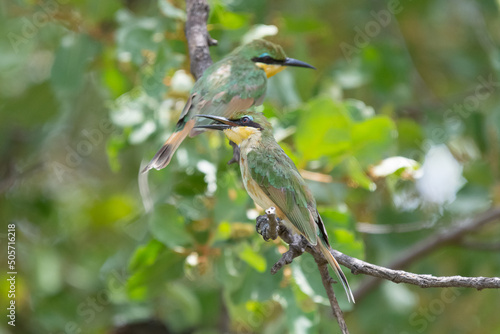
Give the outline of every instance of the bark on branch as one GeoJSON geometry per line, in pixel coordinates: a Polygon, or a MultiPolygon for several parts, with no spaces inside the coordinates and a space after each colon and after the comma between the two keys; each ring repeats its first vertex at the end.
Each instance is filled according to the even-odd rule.
{"type": "MultiPolygon", "coordinates": [[[[460,241],[467,233],[478,229],[489,223],[496,221],[500,218],[500,207],[489,211],[471,220],[462,221],[453,225],[454,227],[423,240],[415,245],[400,257],[386,267],[378,266],[349,256],[335,250],[331,251],[339,263],[350,269],[353,274],[363,274],[371,276],[354,294],[355,300],[359,300],[380,283],[381,279],[389,280],[395,283],[405,283],[415,285],[423,288],[438,287],[456,287],[473,288],[478,290],[487,289],[500,289],[500,277],[486,277],[438,276],[411,273],[400,269],[407,266],[423,256],[444,245],[460,241]]],[[[325,261],[321,253],[316,252],[310,245],[305,238],[292,233],[281,224],[278,235],[289,245],[289,249],[272,268],[272,273],[277,272],[283,266],[292,262],[294,258],[301,255],[305,251],[311,254],[318,263],[320,257],[325,261]]]]}
{"type": "Polygon", "coordinates": [[[420,241],[386,266],[376,270],[369,269],[370,264],[364,262],[364,264],[350,260],[344,255],[339,253],[339,263],[347,266],[355,273],[361,273],[373,276],[365,280],[356,291],[354,294],[358,301],[361,299],[369,292],[379,285],[382,279],[388,279],[396,283],[407,283],[417,285],[423,287],[466,287],[479,289],[490,288],[500,288],[500,278],[474,277],[462,277],[458,276],[446,277],[436,277],[429,275],[418,275],[414,277],[410,275],[405,275],[401,269],[407,268],[410,264],[439,248],[448,244],[460,243],[464,236],[483,227],[483,226],[500,218],[500,208],[494,208],[480,215],[474,219],[468,219],[453,223],[449,228],[443,230],[420,241]]]}
{"type": "Polygon", "coordinates": [[[275,212],[275,208],[270,208],[266,210],[266,215],[257,217],[257,232],[263,236],[264,240],[276,239],[278,235],[289,245],[288,251],[283,254],[281,259],[271,268],[271,273],[275,274],[284,266],[291,263],[293,259],[301,255],[305,252],[311,253],[318,267],[322,281],[324,287],[334,315],[340,327],[342,334],[348,334],[349,332],[340,307],[336,298],[332,285],[335,281],[330,275],[328,269],[328,263],[321,252],[311,245],[304,237],[290,232],[280,221],[276,216],[275,212]]]}
{"type": "Polygon", "coordinates": [[[199,79],[205,70],[213,63],[209,52],[209,46],[213,45],[217,45],[217,41],[211,38],[207,29],[207,22],[209,11],[209,6],[206,0],[186,0],[186,6],[187,16],[185,29],[185,33],[189,50],[191,72],[196,79],[199,79]]]}

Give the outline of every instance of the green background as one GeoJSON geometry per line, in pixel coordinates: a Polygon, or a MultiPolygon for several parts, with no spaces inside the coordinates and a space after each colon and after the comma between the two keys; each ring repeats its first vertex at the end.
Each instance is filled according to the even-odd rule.
{"type": "MultiPolygon", "coordinates": [[[[149,172],[149,180],[139,179],[138,172],[172,131],[192,84],[184,32],[185,10],[183,1],[91,0],[15,1],[0,4],[0,212],[2,249],[6,249],[7,224],[16,223],[17,235],[16,328],[8,326],[5,316],[0,324],[0,333],[109,333],[114,326],[152,318],[162,320],[173,333],[338,333],[312,257],[305,255],[273,277],[268,272],[286,245],[263,241],[254,229],[255,207],[242,187],[238,165],[226,165],[232,154],[225,138],[214,132],[185,141],[166,170],[149,172]]],[[[384,266],[415,243],[464,218],[477,216],[500,201],[500,26],[498,1],[426,1],[229,0],[210,2],[209,32],[220,44],[210,50],[215,61],[249,38],[263,32],[273,33],[277,26],[278,34],[267,38],[282,45],[289,56],[315,65],[318,71],[290,68],[270,80],[263,112],[272,120],[278,140],[300,169],[316,173],[308,180],[336,250],[384,266]],[[459,168],[446,200],[432,201],[423,194],[435,193],[432,180],[421,190],[412,170],[374,179],[370,167],[391,156],[403,156],[422,164],[430,148],[440,147],[439,155],[459,168]],[[358,221],[375,228],[416,223],[420,228],[413,232],[376,234],[357,232],[358,221]]],[[[495,290],[427,289],[387,282],[350,306],[339,284],[334,287],[352,333],[499,333],[500,292],[495,290]]],[[[500,252],[449,244],[411,264],[408,271],[437,275],[500,276],[500,252]]],[[[470,242],[499,245],[500,229],[494,224],[466,237],[470,242]]],[[[430,166],[446,179],[450,172],[445,163],[430,166]]],[[[345,272],[354,291],[364,278],[345,272]]],[[[3,301],[9,287],[3,275],[0,290],[3,301]]],[[[2,250],[1,261],[7,263],[6,251],[2,250]]]]}

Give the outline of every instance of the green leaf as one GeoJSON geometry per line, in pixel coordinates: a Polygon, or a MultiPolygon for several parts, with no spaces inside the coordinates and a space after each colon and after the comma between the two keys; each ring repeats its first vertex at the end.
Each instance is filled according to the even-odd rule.
{"type": "Polygon", "coordinates": [[[248,23],[248,17],[245,15],[227,11],[221,6],[215,6],[214,9],[214,13],[217,18],[218,23],[220,23],[222,27],[227,30],[233,30],[241,28],[248,23]]]}
{"type": "Polygon", "coordinates": [[[183,217],[178,214],[177,206],[166,204],[161,205],[157,205],[152,215],[150,222],[150,229],[153,236],[168,247],[172,248],[184,246],[191,243],[192,241],[190,234],[186,230],[183,217]]]}
{"type": "Polygon", "coordinates": [[[325,29],[325,23],[320,21],[316,16],[314,19],[309,18],[305,18],[302,16],[294,17],[284,16],[284,22],[286,26],[287,31],[291,33],[303,33],[301,32],[317,33],[325,29]]]}
{"type": "Polygon", "coordinates": [[[157,259],[159,255],[165,248],[163,244],[158,241],[153,239],[146,245],[138,247],[132,257],[129,264],[129,270],[132,272],[139,270],[142,267],[147,267],[153,265],[157,259]]]}
{"type": "Polygon", "coordinates": [[[403,152],[408,152],[413,153],[420,148],[421,143],[424,137],[422,131],[422,129],[418,123],[411,119],[403,118],[396,121],[398,136],[398,145],[399,149],[403,152]]]}
{"type": "MultiPolygon", "coordinates": [[[[249,266],[242,267],[239,267],[237,272],[233,274],[237,275],[237,277],[232,279],[241,280],[241,281],[238,285],[234,285],[231,290],[231,299],[234,303],[239,304],[244,303],[251,299],[252,300],[264,301],[270,299],[275,292],[279,290],[280,283],[283,277],[282,271],[279,271],[276,275],[272,275],[267,271],[260,272],[249,266]]],[[[268,247],[263,254],[266,262],[278,261],[280,254],[276,251],[276,247],[268,247]]]]}
{"type": "Polygon", "coordinates": [[[375,113],[373,107],[367,105],[362,101],[354,99],[347,99],[343,102],[348,110],[351,118],[356,122],[360,122],[373,117],[375,113]]]}
{"type": "Polygon", "coordinates": [[[313,100],[301,111],[300,124],[294,136],[297,148],[305,160],[317,160],[325,157],[334,166],[339,164],[347,158],[357,160],[348,160],[349,168],[354,168],[350,176],[364,187],[369,189],[374,188],[370,181],[364,176],[363,169],[385,157],[393,150],[397,133],[394,122],[388,116],[380,116],[370,117],[373,110],[363,104],[357,103],[353,100],[344,104],[326,97],[321,97],[313,100]]]}
{"type": "Polygon", "coordinates": [[[264,272],[265,271],[267,266],[266,259],[261,255],[253,250],[251,246],[247,244],[242,251],[238,254],[240,258],[246,262],[252,267],[258,271],[260,272],[264,272]]]}
{"type": "Polygon", "coordinates": [[[364,257],[364,245],[363,241],[355,232],[355,220],[349,212],[341,211],[330,208],[320,208],[320,214],[325,224],[329,236],[331,247],[351,256],[363,259],[364,257]]]}
{"type": "Polygon", "coordinates": [[[310,101],[302,113],[299,122],[300,126],[298,127],[294,137],[298,150],[306,160],[313,160],[318,159],[326,155],[333,157],[340,157],[350,150],[350,128],[352,123],[345,108],[341,103],[325,97],[321,97],[314,100],[310,101]]]}
{"type": "Polygon", "coordinates": [[[148,266],[144,266],[140,267],[131,275],[126,284],[127,292],[130,298],[136,300],[142,300],[157,293],[164,287],[164,283],[171,281],[183,276],[184,272],[184,263],[185,257],[179,254],[169,250],[163,250],[154,263],[148,266]]]}
{"type": "Polygon", "coordinates": [[[375,191],[376,187],[375,183],[368,177],[361,167],[357,159],[353,157],[349,157],[347,160],[347,164],[348,174],[351,179],[357,184],[362,187],[370,191],[375,191]]]}
{"type": "Polygon", "coordinates": [[[369,164],[373,164],[377,162],[390,152],[394,147],[395,140],[397,136],[396,128],[394,123],[388,116],[375,116],[375,117],[353,125],[351,133],[352,137],[353,153],[363,168],[367,167],[369,164]]]}
{"type": "Polygon", "coordinates": [[[229,222],[225,221],[220,223],[217,228],[216,238],[214,239],[219,240],[226,240],[230,238],[231,234],[231,225],[229,222]]]}

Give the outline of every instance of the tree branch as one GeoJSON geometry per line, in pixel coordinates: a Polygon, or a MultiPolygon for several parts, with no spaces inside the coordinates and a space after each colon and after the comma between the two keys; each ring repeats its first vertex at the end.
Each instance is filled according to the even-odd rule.
{"type": "Polygon", "coordinates": [[[271,239],[274,240],[278,237],[278,223],[276,215],[276,211],[275,207],[270,207],[272,208],[268,208],[265,212],[267,216],[269,223],[269,234],[271,239]]]}
{"type": "Polygon", "coordinates": [[[185,29],[185,33],[188,45],[190,58],[190,66],[191,72],[196,79],[199,79],[205,70],[213,63],[209,52],[209,46],[213,45],[217,45],[217,41],[211,38],[207,29],[207,22],[209,11],[209,6],[206,0],[186,0],[186,5],[187,17],[185,29]]]}
{"type": "Polygon", "coordinates": [[[301,255],[306,251],[312,255],[318,267],[321,277],[323,285],[325,289],[334,315],[343,334],[348,334],[349,332],[340,307],[336,298],[332,285],[335,281],[330,275],[328,269],[328,263],[321,252],[317,248],[313,246],[302,236],[290,232],[280,221],[276,216],[275,212],[275,208],[272,207],[266,210],[266,215],[257,217],[257,232],[261,234],[265,240],[274,239],[269,235],[273,233],[273,224],[277,230],[277,233],[283,240],[289,244],[289,250],[283,254],[281,259],[272,267],[271,272],[274,276],[283,266],[291,263],[293,259],[301,255]]]}
{"type": "MultiPolygon", "coordinates": [[[[412,263],[444,245],[457,242],[468,233],[483,227],[484,225],[500,218],[500,207],[486,212],[474,219],[468,219],[455,223],[449,229],[444,229],[438,233],[420,241],[386,266],[386,268],[380,267],[379,268],[396,270],[406,268],[412,263]]],[[[467,280],[463,282],[464,277],[456,276],[461,278],[456,281],[452,280],[448,281],[449,278],[443,277],[443,282],[447,282],[452,285],[440,285],[440,278],[434,277],[439,280],[427,280],[427,277],[421,280],[396,282],[394,279],[394,273],[385,272],[379,276],[367,272],[361,271],[353,261],[347,261],[346,257],[346,264],[342,263],[340,259],[337,260],[348,267],[355,273],[361,273],[380,278],[389,279],[397,283],[402,282],[427,287],[435,286],[438,287],[468,287],[480,289],[485,288],[499,288],[500,277],[496,279],[496,285],[487,285],[492,282],[486,278],[481,278],[485,281],[476,281],[475,278],[469,278],[469,285],[467,285],[467,280]],[[389,274],[388,276],[384,277],[385,274],[389,274]],[[428,284],[437,284],[428,286],[428,284]]],[[[367,278],[354,293],[356,299],[359,300],[381,283],[380,279],[374,278],[367,278]]],[[[427,275],[418,275],[421,276],[429,276],[427,275]]]]}
{"type": "MultiPolygon", "coordinates": [[[[415,285],[423,288],[438,287],[460,287],[480,289],[500,289],[500,277],[475,277],[447,276],[439,277],[423,274],[416,274],[400,270],[421,257],[444,245],[458,241],[467,233],[478,229],[500,218],[500,207],[488,211],[475,219],[462,221],[453,225],[453,227],[427,238],[416,244],[400,257],[385,267],[375,265],[346,255],[333,249],[332,253],[339,263],[350,269],[353,274],[363,274],[371,276],[363,283],[354,294],[356,300],[358,301],[379,284],[384,279],[397,283],[405,283],[415,285]]],[[[273,267],[271,271],[274,274],[285,265],[291,263],[295,257],[300,256],[305,251],[311,254],[317,263],[327,263],[322,254],[313,248],[304,237],[293,233],[280,223],[279,228],[279,236],[289,245],[289,249],[273,267]]]]}
{"type": "Polygon", "coordinates": [[[342,333],[343,334],[349,334],[348,328],[343,316],[343,313],[339,305],[337,300],[332,286],[333,280],[330,275],[328,269],[328,263],[319,264],[318,262],[318,267],[322,280],[323,285],[327,293],[328,298],[335,317],[336,318],[342,333]]]}
{"type": "Polygon", "coordinates": [[[471,241],[463,240],[458,244],[461,246],[470,249],[482,251],[500,251],[500,242],[494,243],[483,243],[471,241]]]}

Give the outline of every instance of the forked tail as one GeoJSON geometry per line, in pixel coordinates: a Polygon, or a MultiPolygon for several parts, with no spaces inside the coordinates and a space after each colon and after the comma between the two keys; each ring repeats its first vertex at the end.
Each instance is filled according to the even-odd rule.
{"type": "Polygon", "coordinates": [[[343,286],[347,296],[349,302],[355,303],[354,297],[351,290],[346,277],[340,267],[338,263],[334,257],[331,253],[328,248],[329,247],[325,245],[320,241],[319,240],[318,245],[321,251],[327,260],[328,262],[334,270],[338,278],[341,282],[343,286]]]}
{"type": "Polygon", "coordinates": [[[160,170],[166,167],[170,162],[175,152],[179,146],[193,128],[196,120],[188,120],[184,126],[181,130],[177,130],[172,134],[155,155],[152,159],[145,167],[140,173],[144,173],[154,168],[160,170]]]}

